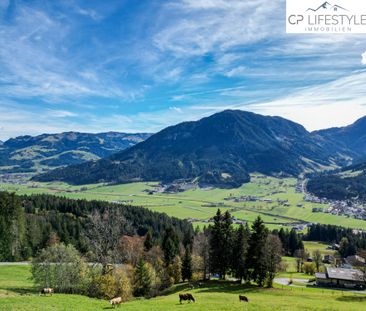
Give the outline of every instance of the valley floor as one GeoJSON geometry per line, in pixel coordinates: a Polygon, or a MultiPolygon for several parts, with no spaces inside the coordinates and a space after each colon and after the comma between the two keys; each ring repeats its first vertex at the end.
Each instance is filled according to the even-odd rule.
{"type": "MultiPolygon", "coordinates": [[[[280,311],[307,310],[349,310],[358,311],[365,310],[366,296],[354,293],[314,288],[298,288],[279,285],[272,289],[261,289],[256,287],[240,285],[234,283],[213,281],[205,284],[201,287],[188,291],[196,297],[197,302],[179,304],[178,297],[178,292],[187,292],[185,284],[177,285],[164,296],[151,299],[136,300],[123,304],[119,309],[124,310],[154,311],[181,310],[192,310],[196,311],[207,310],[211,311],[262,310],[280,311]],[[249,303],[239,302],[238,294],[247,295],[249,303]]],[[[41,296],[33,289],[28,266],[0,266],[0,311],[25,311],[29,310],[40,311],[77,310],[84,311],[112,309],[108,301],[88,298],[84,296],[74,295],[55,294],[47,297],[41,296]]]]}
{"type": "Polygon", "coordinates": [[[99,184],[80,186],[73,186],[63,183],[42,183],[26,182],[22,184],[12,184],[6,183],[0,184],[0,190],[14,191],[19,194],[47,193],[76,199],[103,200],[141,206],[179,218],[188,219],[195,225],[202,226],[207,225],[218,209],[227,210],[236,218],[237,222],[246,221],[251,223],[259,214],[270,229],[279,228],[283,226],[290,228],[294,226],[300,229],[307,223],[316,223],[338,225],[351,228],[366,230],[366,221],[349,217],[333,215],[325,212],[329,205],[304,201],[304,194],[296,191],[296,178],[286,178],[282,179],[253,174],[251,182],[235,189],[191,189],[183,192],[171,193],[163,193],[155,192],[157,183],[134,183],[118,185],[109,185],[99,184]],[[313,212],[314,208],[321,212],[313,212]]]}

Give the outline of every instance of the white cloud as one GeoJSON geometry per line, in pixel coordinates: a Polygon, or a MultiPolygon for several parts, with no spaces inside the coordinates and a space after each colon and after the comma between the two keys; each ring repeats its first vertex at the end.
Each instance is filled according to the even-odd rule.
{"type": "Polygon", "coordinates": [[[284,23],[283,19],[281,14],[277,14],[283,6],[284,2],[273,1],[269,2],[265,0],[247,1],[231,0],[233,1],[211,0],[212,1],[204,0],[198,1],[187,0],[180,2],[168,3],[165,14],[173,16],[170,23],[162,27],[160,31],[153,38],[156,46],[163,51],[170,51],[178,55],[202,55],[214,50],[223,51],[227,50],[233,47],[247,45],[276,35],[284,23]]]}
{"type": "MultiPolygon", "coordinates": [[[[13,98],[24,98],[41,97],[47,101],[57,102],[70,97],[74,98],[96,96],[111,98],[130,99],[140,95],[143,89],[128,90],[122,87],[102,69],[98,67],[98,63],[88,64],[77,51],[69,51],[67,45],[74,34],[76,25],[70,21],[71,17],[60,14],[56,18],[46,11],[39,8],[35,8],[24,5],[16,5],[14,22],[8,23],[4,21],[0,23],[0,69],[3,82],[0,86],[1,95],[13,98]]],[[[95,17],[92,11],[79,9],[79,14],[88,14],[91,18],[95,17]]]]}
{"type": "Polygon", "coordinates": [[[328,83],[323,84],[302,89],[282,98],[275,100],[262,103],[257,103],[246,107],[242,107],[261,114],[278,115],[293,120],[303,125],[309,130],[313,130],[338,126],[344,126],[350,124],[359,118],[366,115],[366,71],[360,71],[353,74],[328,83]]]}
{"type": "MultiPolygon", "coordinates": [[[[359,71],[333,81],[295,90],[287,96],[280,96],[276,99],[261,102],[255,101],[255,93],[253,95],[253,103],[248,102],[248,95],[251,90],[246,90],[245,86],[216,90],[219,92],[242,92],[235,95],[242,97],[246,101],[238,104],[218,102],[209,104],[196,104],[181,109],[184,116],[184,120],[171,111],[155,113],[153,118],[151,114],[143,114],[145,120],[154,120],[156,123],[154,128],[161,128],[170,124],[190,120],[196,120],[214,113],[228,109],[240,109],[255,112],[260,114],[281,116],[294,121],[303,125],[309,130],[314,130],[338,126],[345,126],[350,124],[359,118],[366,115],[366,71],[359,71]]],[[[262,92],[259,90],[255,92],[262,92]]]]}
{"type": "Polygon", "coordinates": [[[182,113],[182,109],[178,107],[173,106],[168,108],[170,109],[168,110],[174,111],[180,113],[182,113]]]}
{"type": "Polygon", "coordinates": [[[366,65],[366,51],[360,56],[362,56],[362,60],[361,61],[363,65],[366,65]]]}
{"type": "Polygon", "coordinates": [[[100,20],[102,18],[95,10],[83,8],[77,7],[75,7],[76,12],[81,15],[87,16],[96,21],[100,20]]]}
{"type": "Polygon", "coordinates": [[[44,113],[50,117],[62,118],[69,117],[75,117],[79,115],[77,114],[69,111],[63,110],[55,110],[49,109],[44,113]]]}
{"type": "Polygon", "coordinates": [[[228,77],[238,77],[245,75],[247,72],[248,74],[248,69],[244,66],[238,66],[228,71],[225,75],[228,77]]]}

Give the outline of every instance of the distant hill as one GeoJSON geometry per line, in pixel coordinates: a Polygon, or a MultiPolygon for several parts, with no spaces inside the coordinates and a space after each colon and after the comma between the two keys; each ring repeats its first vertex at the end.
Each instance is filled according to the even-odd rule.
{"type": "Polygon", "coordinates": [[[312,177],[307,184],[307,190],[317,196],[334,200],[354,200],[358,199],[366,202],[366,117],[363,117],[358,120],[349,126],[327,129],[313,132],[312,134],[328,148],[334,155],[341,150],[346,151],[352,158],[354,164],[335,171],[325,172],[312,177]]]}
{"type": "Polygon", "coordinates": [[[310,179],[307,184],[307,190],[311,193],[319,197],[334,200],[358,200],[366,202],[366,162],[362,162],[333,172],[323,173],[311,178],[310,179]]]}
{"type": "Polygon", "coordinates": [[[342,162],[351,157],[351,153],[344,149],[333,142],[327,143],[321,135],[309,133],[303,126],[283,118],[264,116],[248,112],[233,110],[228,110],[194,122],[186,122],[167,128],[129,149],[115,154],[107,158],[55,170],[35,177],[39,181],[47,181],[58,180],[76,184],[80,184],[101,182],[124,183],[136,181],[154,181],[169,182],[181,179],[196,181],[202,185],[212,185],[220,187],[236,187],[250,180],[249,173],[256,172],[272,175],[296,176],[302,172],[330,167],[342,162]],[[330,148],[336,149],[337,153],[329,152],[330,148]]]}
{"type": "Polygon", "coordinates": [[[321,137],[325,140],[334,144],[337,144],[339,148],[347,149],[351,151],[354,155],[354,157],[359,158],[366,157],[366,116],[358,120],[354,123],[346,127],[332,128],[324,130],[314,132],[312,133],[321,137]]]}
{"type": "Polygon", "coordinates": [[[40,172],[54,168],[74,164],[78,164],[86,161],[99,159],[130,147],[148,138],[151,134],[146,133],[130,134],[113,132],[94,134],[74,132],[67,132],[56,134],[44,134],[37,136],[22,136],[10,139],[0,145],[0,173],[29,172],[40,172]]]}

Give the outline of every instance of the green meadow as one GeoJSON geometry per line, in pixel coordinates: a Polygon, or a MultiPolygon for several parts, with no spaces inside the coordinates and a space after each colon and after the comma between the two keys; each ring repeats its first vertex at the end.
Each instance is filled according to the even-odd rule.
{"type": "MultiPolygon", "coordinates": [[[[188,292],[186,284],[178,284],[160,297],[148,299],[138,299],[122,304],[118,309],[122,310],[147,311],[188,310],[198,311],[209,310],[228,310],[232,311],[241,310],[276,310],[287,311],[298,310],[351,310],[358,311],[365,310],[366,295],[348,292],[326,290],[314,288],[298,288],[279,285],[272,289],[258,288],[253,286],[227,282],[212,281],[204,284],[202,286],[189,291],[196,298],[196,303],[187,303],[179,304],[178,297],[179,292],[188,292]],[[249,303],[239,302],[238,294],[247,295],[249,303]]],[[[38,311],[95,310],[103,310],[112,309],[107,300],[94,299],[78,295],[55,294],[51,296],[40,296],[33,286],[30,273],[30,266],[0,266],[0,311],[6,311],[38,311]]]]}
{"type": "Polygon", "coordinates": [[[200,226],[207,225],[208,220],[215,214],[218,208],[224,211],[229,210],[236,219],[252,222],[259,214],[270,229],[283,227],[288,227],[297,222],[315,222],[325,224],[340,225],[346,227],[366,230],[366,221],[323,213],[313,213],[312,209],[316,207],[325,209],[328,205],[305,202],[302,194],[295,191],[296,179],[292,178],[282,178],[282,179],[254,174],[250,183],[245,184],[235,189],[195,189],[172,194],[162,193],[148,194],[149,190],[153,190],[156,183],[145,183],[145,182],[116,185],[97,184],[82,186],[74,186],[63,183],[39,183],[29,182],[20,185],[12,184],[0,184],[0,190],[13,191],[22,194],[45,193],[79,199],[96,200],[104,200],[125,203],[138,206],[143,206],[154,211],[166,213],[168,215],[186,219],[190,218],[195,224],[200,226]],[[256,196],[260,200],[253,202],[234,202],[234,200],[225,200],[225,198],[232,198],[242,196],[256,196]],[[280,204],[277,200],[287,200],[286,204],[280,204]]]}

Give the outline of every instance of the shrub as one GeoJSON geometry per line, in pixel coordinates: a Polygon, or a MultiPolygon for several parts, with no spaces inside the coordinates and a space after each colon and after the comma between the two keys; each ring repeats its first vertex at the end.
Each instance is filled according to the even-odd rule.
{"type": "Polygon", "coordinates": [[[131,282],[126,271],[128,269],[121,268],[117,268],[109,273],[104,275],[101,272],[101,268],[92,268],[93,272],[91,274],[90,282],[88,288],[88,295],[92,297],[102,298],[107,299],[111,299],[115,297],[120,296],[124,302],[131,298],[132,294],[131,282]]]}
{"type": "Polygon", "coordinates": [[[304,273],[311,275],[314,275],[316,268],[315,264],[311,262],[307,262],[305,263],[304,263],[303,267],[304,273]]]}
{"type": "Polygon", "coordinates": [[[39,288],[48,287],[52,287],[55,291],[63,293],[82,293],[84,289],[84,284],[83,279],[87,273],[87,266],[81,258],[77,250],[71,245],[67,245],[59,244],[52,245],[42,250],[40,254],[32,260],[32,275],[35,282],[39,288]]]}
{"type": "Polygon", "coordinates": [[[113,274],[115,282],[115,296],[120,296],[122,299],[122,301],[126,301],[130,299],[132,296],[132,288],[129,276],[128,277],[129,272],[127,270],[128,268],[127,266],[127,269],[119,268],[116,269],[113,274]]]}

